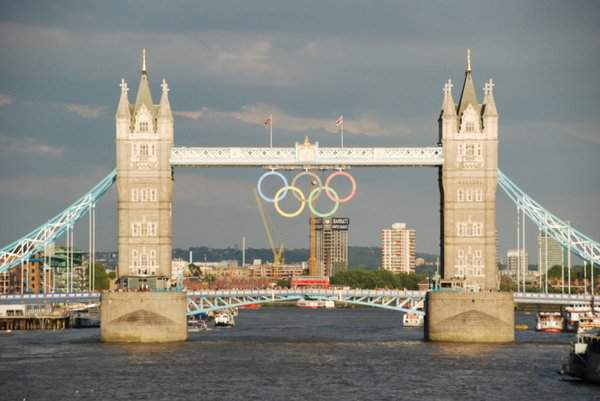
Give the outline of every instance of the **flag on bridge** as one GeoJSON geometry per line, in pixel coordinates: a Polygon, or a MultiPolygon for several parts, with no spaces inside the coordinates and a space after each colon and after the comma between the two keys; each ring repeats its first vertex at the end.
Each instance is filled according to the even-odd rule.
{"type": "Polygon", "coordinates": [[[340,115],[337,119],[335,123],[336,125],[336,127],[342,127],[343,125],[343,115],[340,115]]]}
{"type": "Polygon", "coordinates": [[[272,126],[273,119],[272,115],[270,115],[265,119],[264,124],[266,126],[272,126]]]}

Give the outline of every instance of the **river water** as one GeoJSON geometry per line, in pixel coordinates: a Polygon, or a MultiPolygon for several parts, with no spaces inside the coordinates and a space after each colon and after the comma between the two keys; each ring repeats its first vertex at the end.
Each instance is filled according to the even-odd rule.
{"type": "MultiPolygon", "coordinates": [[[[600,386],[564,379],[558,373],[562,362],[567,355],[572,334],[542,334],[531,331],[518,332],[516,343],[508,345],[447,344],[422,342],[422,329],[404,329],[398,312],[374,309],[303,310],[294,308],[263,308],[259,310],[242,310],[235,328],[214,329],[204,333],[192,333],[187,343],[160,345],[128,345],[99,343],[99,329],[83,329],[58,332],[16,332],[0,335],[0,400],[225,400],[229,401],[270,400],[507,400],[582,401],[600,400],[600,386]]],[[[533,326],[534,315],[519,314],[516,320],[533,326]]]]}

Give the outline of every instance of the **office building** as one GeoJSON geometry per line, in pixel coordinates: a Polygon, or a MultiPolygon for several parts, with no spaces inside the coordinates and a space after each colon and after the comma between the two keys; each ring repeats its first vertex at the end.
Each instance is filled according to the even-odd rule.
{"type": "Polygon", "coordinates": [[[561,244],[556,241],[543,231],[538,234],[538,267],[540,274],[544,274],[547,266],[548,270],[554,266],[562,266],[564,255],[564,249],[561,244]]]}
{"type": "Polygon", "coordinates": [[[316,263],[319,276],[330,277],[341,271],[346,271],[348,268],[348,240],[349,218],[338,217],[326,218],[318,218],[314,218],[315,253],[316,263]]]}

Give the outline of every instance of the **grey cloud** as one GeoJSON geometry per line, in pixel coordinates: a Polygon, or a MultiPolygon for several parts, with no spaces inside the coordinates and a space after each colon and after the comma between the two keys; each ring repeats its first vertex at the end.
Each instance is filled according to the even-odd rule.
{"type": "Polygon", "coordinates": [[[66,104],[66,110],[77,114],[83,118],[97,118],[103,115],[106,110],[106,106],[97,106],[78,104],[66,104]]]}

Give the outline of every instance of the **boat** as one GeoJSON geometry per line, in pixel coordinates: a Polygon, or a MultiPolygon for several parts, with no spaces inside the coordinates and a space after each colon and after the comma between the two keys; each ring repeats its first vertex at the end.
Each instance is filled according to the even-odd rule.
{"type": "Polygon", "coordinates": [[[249,304],[245,305],[242,305],[238,308],[242,309],[257,310],[261,308],[263,306],[260,304],[249,304]]]}
{"type": "Polygon", "coordinates": [[[571,343],[571,348],[568,360],[562,367],[561,374],[579,378],[589,381],[593,383],[600,384],[600,329],[595,329],[582,334],[577,334],[575,342],[571,343]]]}
{"type": "Polygon", "coordinates": [[[577,334],[581,334],[583,333],[590,332],[596,329],[600,329],[600,315],[592,316],[587,316],[580,318],[577,327],[577,334]]]}
{"type": "Polygon", "coordinates": [[[541,331],[547,333],[558,333],[562,332],[563,326],[563,318],[561,314],[557,312],[541,312],[537,314],[536,331],[541,331]]]}
{"type": "Polygon", "coordinates": [[[235,326],[235,322],[233,314],[227,311],[223,312],[219,312],[215,314],[214,318],[214,322],[216,327],[231,327],[235,326]]]}
{"type": "Polygon", "coordinates": [[[600,315],[600,306],[596,305],[592,308],[591,304],[575,304],[565,307],[563,310],[563,316],[565,320],[565,324],[564,327],[566,331],[573,332],[577,332],[579,325],[579,321],[583,318],[593,317],[595,315],[600,315]]]}
{"type": "Polygon", "coordinates": [[[423,327],[424,325],[424,316],[420,314],[412,313],[408,312],[403,315],[403,326],[406,327],[423,327]]]}
{"type": "Polygon", "coordinates": [[[208,326],[206,320],[200,319],[191,319],[189,320],[188,321],[188,332],[197,332],[206,331],[208,330],[208,326]]]}
{"type": "Polygon", "coordinates": [[[301,299],[297,301],[296,306],[300,308],[317,309],[323,308],[326,309],[330,309],[335,308],[335,302],[331,300],[313,300],[301,299]]]}

